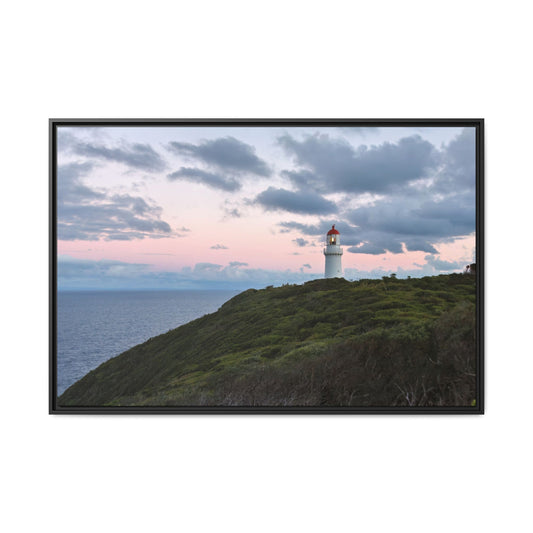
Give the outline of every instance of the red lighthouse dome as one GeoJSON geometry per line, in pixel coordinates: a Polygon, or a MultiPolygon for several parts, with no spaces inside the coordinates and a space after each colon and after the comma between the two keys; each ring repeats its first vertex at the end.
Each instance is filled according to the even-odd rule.
{"type": "Polygon", "coordinates": [[[336,246],[340,244],[340,235],[339,231],[335,229],[335,225],[333,225],[331,229],[328,231],[326,239],[326,244],[329,246],[336,246]]]}

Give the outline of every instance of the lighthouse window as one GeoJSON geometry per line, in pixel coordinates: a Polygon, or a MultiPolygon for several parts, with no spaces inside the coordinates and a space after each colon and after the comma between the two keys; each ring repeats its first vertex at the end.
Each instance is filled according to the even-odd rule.
{"type": "Polygon", "coordinates": [[[334,236],[331,236],[330,241],[331,244],[335,244],[336,240],[334,236]]]}

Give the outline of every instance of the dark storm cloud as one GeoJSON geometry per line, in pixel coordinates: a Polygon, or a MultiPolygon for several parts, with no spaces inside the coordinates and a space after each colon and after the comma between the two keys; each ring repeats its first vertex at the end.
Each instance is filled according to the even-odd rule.
{"type": "Polygon", "coordinates": [[[108,147],[101,144],[80,141],[71,139],[66,146],[72,153],[98,160],[104,160],[122,163],[132,168],[147,171],[159,172],[166,168],[166,163],[162,158],[149,144],[135,143],[125,143],[118,147],[108,147]]]}
{"type": "Polygon", "coordinates": [[[417,135],[400,139],[397,143],[386,142],[380,145],[368,147],[363,145],[356,149],[344,139],[333,138],[325,134],[317,134],[300,141],[287,134],[278,139],[279,144],[305,169],[294,171],[286,171],[286,176],[297,185],[305,181],[307,186],[321,192],[383,192],[420,178],[424,176],[427,169],[436,165],[438,159],[436,151],[432,144],[417,135]]]}
{"type": "Polygon", "coordinates": [[[167,175],[167,178],[172,181],[179,180],[187,180],[196,183],[200,183],[212,188],[232,192],[237,191],[242,186],[239,182],[233,178],[226,177],[222,175],[209,172],[197,168],[181,167],[179,170],[167,175]]]}
{"type": "Polygon", "coordinates": [[[337,207],[335,203],[324,198],[318,194],[311,192],[294,192],[284,189],[278,189],[271,187],[262,192],[256,197],[255,202],[259,204],[265,209],[271,211],[275,210],[284,211],[301,214],[328,214],[337,212],[337,207]]]}
{"type": "Polygon", "coordinates": [[[59,240],[84,240],[88,241],[101,240],[126,240],[169,237],[172,233],[170,225],[161,218],[161,208],[139,197],[123,194],[111,194],[107,191],[92,189],[83,184],[83,179],[94,167],[88,163],[72,163],[58,167],[57,175],[58,188],[57,211],[57,228],[59,240]]]}
{"type": "Polygon", "coordinates": [[[207,164],[239,174],[246,173],[254,174],[260,176],[267,177],[271,175],[271,171],[268,165],[256,155],[254,147],[247,144],[232,137],[226,137],[213,140],[205,140],[199,144],[195,144],[179,142],[170,142],[169,149],[178,154],[191,156],[207,164]]]}

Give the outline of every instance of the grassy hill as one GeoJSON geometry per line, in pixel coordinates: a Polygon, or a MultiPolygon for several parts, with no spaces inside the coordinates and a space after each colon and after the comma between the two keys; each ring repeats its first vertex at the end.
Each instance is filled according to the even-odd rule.
{"type": "Polygon", "coordinates": [[[245,291],[225,303],[219,310],[145,342],[104,363],[66,390],[58,400],[60,406],[358,406],[471,406],[476,396],[475,282],[475,276],[454,274],[441,276],[402,280],[393,277],[355,282],[338,279],[320,279],[303,284],[245,291]]]}

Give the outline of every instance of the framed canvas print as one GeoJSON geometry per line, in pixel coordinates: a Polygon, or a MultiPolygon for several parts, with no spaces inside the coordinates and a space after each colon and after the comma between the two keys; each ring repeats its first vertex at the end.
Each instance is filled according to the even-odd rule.
{"type": "Polygon", "coordinates": [[[483,119],[134,120],[50,119],[50,413],[483,413],[483,119]]]}

